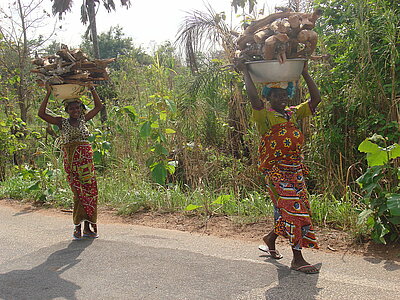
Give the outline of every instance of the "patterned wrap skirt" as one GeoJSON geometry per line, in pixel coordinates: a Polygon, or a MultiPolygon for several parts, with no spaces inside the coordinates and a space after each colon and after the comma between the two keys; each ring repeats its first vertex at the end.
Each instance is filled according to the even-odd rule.
{"type": "Polygon", "coordinates": [[[93,151],[89,142],[73,142],[63,145],[64,168],[67,174],[67,179],[74,195],[73,221],[75,225],[79,225],[83,221],[88,221],[93,224],[96,224],[97,218],[97,206],[98,192],[93,159],[93,151]]]}
{"type": "Polygon", "coordinates": [[[299,250],[303,247],[312,248],[318,248],[311,220],[311,214],[307,191],[304,176],[307,175],[307,170],[302,162],[302,156],[301,151],[304,140],[304,137],[300,130],[291,122],[286,122],[272,126],[270,130],[262,137],[259,149],[259,158],[258,169],[265,175],[265,179],[270,196],[274,205],[275,233],[288,239],[291,246],[295,249],[299,250]]]}

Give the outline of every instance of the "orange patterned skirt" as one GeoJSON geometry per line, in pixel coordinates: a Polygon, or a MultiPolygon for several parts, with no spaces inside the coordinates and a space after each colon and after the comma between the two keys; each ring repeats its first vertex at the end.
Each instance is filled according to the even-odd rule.
{"type": "Polygon", "coordinates": [[[301,150],[304,140],[304,136],[296,126],[291,122],[286,122],[272,126],[271,130],[265,134],[262,138],[259,149],[259,170],[263,172],[271,199],[274,205],[275,233],[281,236],[288,238],[291,246],[295,249],[299,250],[303,247],[312,248],[318,248],[311,220],[311,214],[307,191],[304,177],[307,171],[302,162],[301,150]]]}
{"type": "Polygon", "coordinates": [[[93,224],[96,224],[97,218],[97,206],[98,192],[93,159],[93,151],[89,142],[73,142],[63,145],[64,163],[64,168],[67,174],[67,178],[74,196],[73,220],[75,225],[79,225],[83,221],[88,221],[93,224]]]}

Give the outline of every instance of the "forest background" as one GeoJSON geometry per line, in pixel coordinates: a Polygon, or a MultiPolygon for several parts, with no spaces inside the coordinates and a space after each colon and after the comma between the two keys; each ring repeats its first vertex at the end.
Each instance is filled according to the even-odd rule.
{"type": "MultiPolygon", "coordinates": [[[[111,27],[109,31],[98,34],[93,29],[88,6],[88,35],[82,37],[81,49],[92,57],[105,58],[118,57],[110,67],[111,80],[96,87],[107,108],[91,124],[92,136],[100,193],[100,205],[116,209],[120,215],[133,215],[139,211],[178,212],[189,215],[196,214],[205,217],[224,215],[238,222],[255,222],[272,215],[272,205],[266,194],[263,179],[256,166],[257,159],[258,135],[251,121],[251,113],[241,76],[232,67],[235,39],[224,13],[217,13],[205,4],[204,11],[189,11],[175,42],[164,42],[149,53],[134,44],[121,27],[111,27]]],[[[323,99],[315,116],[301,125],[306,136],[305,160],[310,169],[308,184],[314,222],[318,225],[348,231],[358,240],[369,238],[381,243],[398,242],[400,225],[399,171],[397,158],[400,154],[399,140],[400,60],[400,3],[396,0],[291,0],[286,5],[295,11],[309,12],[318,7],[324,11],[316,26],[319,40],[315,59],[309,60],[310,71],[320,89],[323,99]]],[[[12,20],[13,28],[0,28],[0,197],[32,201],[37,205],[67,208],[73,206],[72,194],[65,179],[58,141],[58,128],[47,125],[37,117],[37,109],[46,92],[36,84],[36,77],[29,71],[34,67],[31,63],[33,57],[54,54],[59,48],[57,41],[48,42],[49,36],[31,37],[30,33],[35,24],[54,17],[46,12],[34,10],[43,0],[18,0],[14,2],[14,15],[2,14],[12,20]]],[[[246,23],[261,16],[255,0],[234,0],[231,5],[246,23]]],[[[307,100],[308,95],[302,81],[292,104],[307,100]]],[[[52,99],[49,109],[55,114],[65,115],[58,100],[52,99]]],[[[84,98],[85,103],[91,107],[91,98],[84,98]]],[[[85,1],[95,6],[102,4],[96,1],[85,1]]],[[[122,5],[129,6],[129,1],[121,1],[122,5]]],[[[63,11],[52,9],[55,14],[63,11]]]]}

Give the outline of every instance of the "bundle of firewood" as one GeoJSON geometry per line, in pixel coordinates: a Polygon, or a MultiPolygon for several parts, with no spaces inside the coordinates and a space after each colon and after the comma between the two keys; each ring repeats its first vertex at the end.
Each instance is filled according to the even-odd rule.
{"type": "Polygon", "coordinates": [[[31,62],[38,66],[30,71],[38,75],[39,79],[37,80],[38,84],[42,86],[47,82],[51,85],[62,84],[78,84],[83,85],[98,81],[109,80],[107,69],[108,64],[114,61],[114,58],[108,59],[99,59],[89,60],[86,54],[78,49],[70,51],[66,45],[62,45],[60,50],[54,55],[43,57],[44,58],[37,57],[31,62]]]}
{"type": "Polygon", "coordinates": [[[317,33],[313,30],[316,20],[321,16],[322,11],[318,9],[311,13],[306,13],[294,12],[287,10],[275,13],[251,23],[237,39],[237,46],[236,57],[241,57],[248,61],[261,60],[270,60],[277,59],[282,63],[288,58],[309,58],[316,48],[318,37],[317,33]]]}

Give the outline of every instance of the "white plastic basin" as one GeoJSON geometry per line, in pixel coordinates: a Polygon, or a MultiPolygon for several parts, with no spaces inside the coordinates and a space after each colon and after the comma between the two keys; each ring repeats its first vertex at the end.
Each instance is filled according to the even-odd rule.
{"type": "Polygon", "coordinates": [[[306,59],[300,58],[294,59],[288,59],[282,64],[276,60],[260,61],[256,61],[246,62],[247,67],[249,71],[251,77],[254,82],[260,82],[265,83],[269,82],[290,81],[295,81],[299,80],[301,74],[304,66],[306,59]]]}

